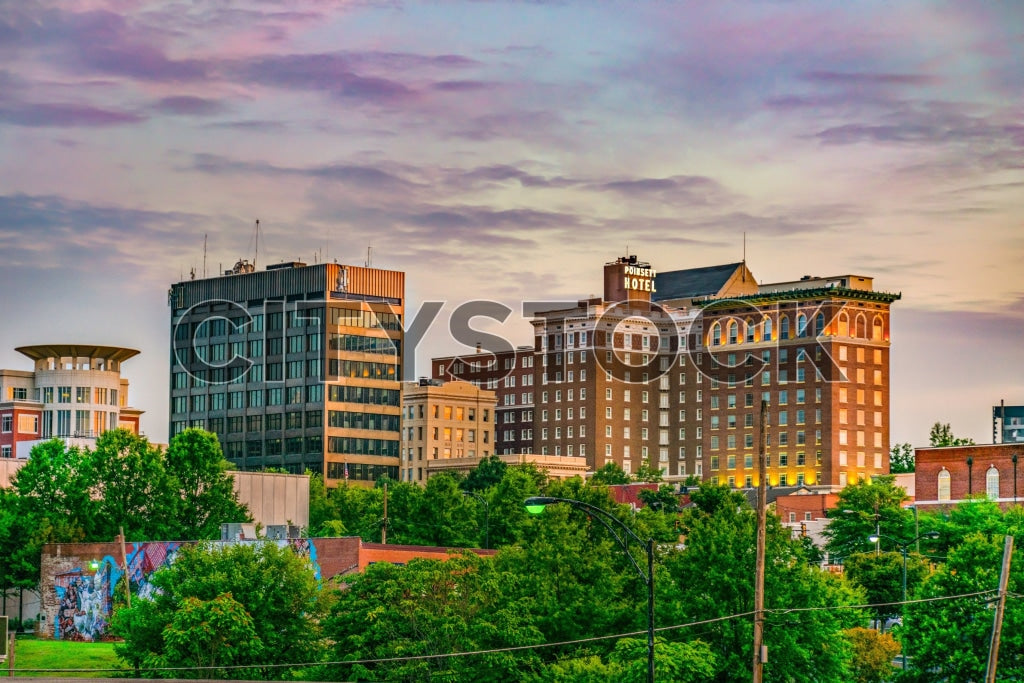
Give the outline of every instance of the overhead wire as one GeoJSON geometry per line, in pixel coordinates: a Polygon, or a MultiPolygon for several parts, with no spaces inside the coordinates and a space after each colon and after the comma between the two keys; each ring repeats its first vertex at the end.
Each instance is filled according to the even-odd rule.
{"type": "MultiPolygon", "coordinates": [[[[562,641],[460,652],[411,655],[396,657],[271,664],[248,664],[213,666],[143,667],[146,672],[203,671],[218,670],[271,669],[328,667],[396,663],[458,657],[478,656],[528,650],[538,650],[646,635],[646,630],[636,631],[562,641]]],[[[765,609],[765,613],[782,615],[797,612],[867,609],[878,607],[930,603],[978,597],[998,593],[995,589],[962,594],[916,599],[898,602],[877,603],[854,605],[826,605],[814,607],[776,608],[765,609]]],[[[752,617],[755,612],[749,611],[674,625],[655,627],[655,632],[667,632],[739,619],[752,617]]],[[[69,669],[47,668],[28,668],[17,670],[23,673],[88,673],[125,672],[129,668],[75,668],[69,669]]],[[[1007,598],[1024,598],[1022,594],[1008,593],[1007,598]]]]}

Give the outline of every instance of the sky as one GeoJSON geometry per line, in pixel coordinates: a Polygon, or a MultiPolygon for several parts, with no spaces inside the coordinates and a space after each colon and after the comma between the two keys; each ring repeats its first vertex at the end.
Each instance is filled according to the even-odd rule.
{"type": "MultiPolygon", "coordinates": [[[[892,313],[891,441],[925,445],[932,422],[950,422],[955,434],[991,443],[991,405],[1024,403],[1024,2],[915,1],[583,2],[256,0],[188,2],[0,0],[0,368],[30,369],[16,346],[49,343],[109,344],[141,350],[123,369],[150,440],[166,441],[170,312],[166,293],[173,282],[230,268],[239,258],[255,259],[254,224],[260,219],[259,264],[287,261],[365,263],[406,272],[409,319],[423,301],[449,302],[417,352],[418,374],[429,374],[429,357],[467,351],[448,337],[444,315],[465,300],[571,300],[601,293],[602,264],[630,252],[662,271],[734,262],[744,258],[760,283],[850,273],[874,276],[876,289],[903,294],[892,313]]],[[[497,330],[518,344],[531,341],[531,326],[517,313],[497,330]]]]}

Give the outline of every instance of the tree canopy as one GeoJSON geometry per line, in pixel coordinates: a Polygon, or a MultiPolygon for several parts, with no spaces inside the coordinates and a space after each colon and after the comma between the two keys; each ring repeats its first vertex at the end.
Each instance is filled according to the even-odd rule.
{"type": "Polygon", "coordinates": [[[156,589],[149,599],[135,598],[130,609],[122,604],[113,615],[111,630],[125,640],[114,648],[119,657],[143,670],[164,667],[218,666],[251,664],[258,672],[251,669],[175,672],[175,677],[216,678],[288,678],[289,668],[268,668],[264,665],[315,661],[322,653],[319,621],[326,613],[330,594],[322,592],[306,559],[289,547],[270,540],[239,544],[183,545],[170,565],[155,572],[150,580],[156,589]]]}
{"type": "Polygon", "coordinates": [[[931,429],[929,436],[929,442],[931,446],[936,447],[974,445],[973,439],[957,437],[953,434],[949,423],[945,423],[935,422],[931,429]]]}
{"type": "Polygon", "coordinates": [[[122,527],[127,538],[142,540],[201,540],[218,538],[220,523],[251,520],[248,510],[238,502],[215,436],[200,430],[188,430],[173,437],[166,454],[143,438],[124,429],[106,431],[97,439],[94,450],[70,447],[58,438],[35,445],[23,467],[13,476],[11,489],[0,493],[0,549],[7,548],[0,561],[0,583],[5,587],[35,585],[39,575],[39,557],[43,544],[55,543],[112,541],[122,527]]]}

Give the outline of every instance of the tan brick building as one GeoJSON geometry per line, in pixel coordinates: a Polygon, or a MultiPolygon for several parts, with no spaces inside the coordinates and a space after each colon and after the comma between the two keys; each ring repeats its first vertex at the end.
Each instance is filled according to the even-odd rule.
{"type": "Polygon", "coordinates": [[[494,437],[495,393],[461,381],[446,382],[424,379],[417,382],[407,382],[402,385],[402,411],[401,480],[423,484],[429,476],[429,462],[441,460],[476,461],[494,454],[494,437]]]}
{"type": "Polygon", "coordinates": [[[431,371],[434,379],[446,381],[461,380],[495,392],[497,398],[495,424],[495,453],[501,455],[534,453],[533,421],[534,417],[534,351],[532,346],[523,346],[514,350],[494,353],[478,351],[472,354],[434,358],[431,362],[431,371]]]}

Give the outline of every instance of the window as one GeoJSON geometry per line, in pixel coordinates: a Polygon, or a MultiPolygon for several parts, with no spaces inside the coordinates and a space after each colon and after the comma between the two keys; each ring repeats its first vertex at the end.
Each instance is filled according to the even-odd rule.
{"type": "Polygon", "coordinates": [[[13,415],[9,414],[5,414],[2,418],[2,426],[0,426],[0,431],[7,433],[11,432],[13,428],[13,415]]]}
{"type": "Polygon", "coordinates": [[[939,472],[937,479],[937,497],[940,502],[946,502],[950,501],[951,477],[949,471],[944,468],[939,472]]]}
{"type": "Polygon", "coordinates": [[[986,473],[986,496],[991,500],[997,500],[999,497],[999,484],[1000,482],[999,471],[992,465],[986,473]]]}

